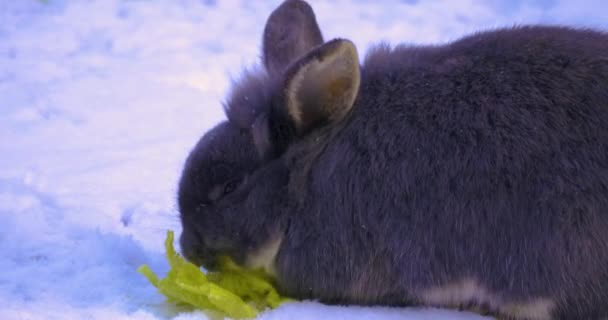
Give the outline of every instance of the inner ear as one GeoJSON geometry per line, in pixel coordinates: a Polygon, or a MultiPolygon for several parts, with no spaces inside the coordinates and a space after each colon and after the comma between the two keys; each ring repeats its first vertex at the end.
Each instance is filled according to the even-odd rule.
{"type": "Polygon", "coordinates": [[[302,134],[315,127],[332,123],[343,119],[351,110],[357,96],[360,84],[360,70],[358,54],[355,46],[350,40],[336,39],[314,50],[292,66],[288,71],[285,83],[285,105],[288,117],[292,122],[298,134],[302,134]]]}

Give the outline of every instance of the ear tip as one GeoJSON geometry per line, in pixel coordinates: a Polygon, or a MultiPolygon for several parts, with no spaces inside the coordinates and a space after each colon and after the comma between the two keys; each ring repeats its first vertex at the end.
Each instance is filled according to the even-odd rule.
{"type": "Polygon", "coordinates": [[[330,42],[334,42],[332,41],[338,42],[344,45],[349,45],[355,47],[356,47],[353,41],[349,39],[345,38],[335,38],[330,41],[330,42]]]}
{"type": "Polygon", "coordinates": [[[267,20],[262,37],[262,60],[267,69],[271,73],[277,73],[281,71],[290,63],[324,42],[322,33],[319,28],[313,8],[306,1],[300,0],[286,0],[273,10],[267,20]]]}
{"type": "Polygon", "coordinates": [[[344,38],[334,38],[326,43],[326,45],[330,46],[339,47],[350,50],[357,51],[357,50],[356,46],[354,42],[348,39],[344,38]]]}
{"type": "Polygon", "coordinates": [[[312,11],[312,7],[306,1],[302,0],[286,0],[279,6],[284,7],[282,6],[308,10],[306,11],[310,10],[311,13],[312,11]]]}
{"type": "Polygon", "coordinates": [[[348,51],[352,54],[358,58],[358,51],[356,46],[355,43],[350,40],[345,39],[344,41],[343,39],[343,44],[348,51]]]}
{"type": "Polygon", "coordinates": [[[301,0],[286,0],[272,11],[269,17],[268,21],[272,23],[272,22],[281,23],[285,23],[289,22],[289,19],[292,19],[297,16],[304,17],[303,19],[309,19],[316,20],[313,8],[305,1],[301,0]]]}
{"type": "Polygon", "coordinates": [[[340,38],[335,38],[323,45],[326,49],[326,52],[330,52],[334,53],[336,52],[340,52],[340,55],[345,56],[353,60],[359,61],[359,57],[357,48],[354,42],[348,39],[340,38]]]}

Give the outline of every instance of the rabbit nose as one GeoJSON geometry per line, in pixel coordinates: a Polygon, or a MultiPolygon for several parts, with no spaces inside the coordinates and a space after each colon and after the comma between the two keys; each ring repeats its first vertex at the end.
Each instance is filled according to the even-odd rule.
{"type": "Polygon", "coordinates": [[[189,232],[182,232],[180,239],[180,245],[182,253],[185,259],[199,267],[203,266],[204,268],[214,270],[217,266],[217,258],[218,254],[217,250],[208,248],[201,239],[196,234],[189,232]]]}
{"type": "Polygon", "coordinates": [[[197,267],[201,267],[203,264],[203,260],[199,257],[197,255],[187,254],[189,253],[184,253],[184,255],[187,261],[197,266],[197,267]]]}
{"type": "Polygon", "coordinates": [[[182,254],[186,260],[200,267],[202,263],[198,239],[195,239],[191,233],[186,232],[182,232],[179,239],[181,251],[182,254]]]}
{"type": "Polygon", "coordinates": [[[217,270],[218,266],[218,258],[217,260],[218,253],[213,250],[205,250],[201,249],[199,250],[195,250],[193,254],[193,260],[196,265],[200,267],[204,267],[207,271],[213,271],[217,270]]]}
{"type": "Polygon", "coordinates": [[[185,259],[194,264],[200,267],[205,261],[205,257],[204,250],[201,249],[197,247],[185,247],[182,249],[182,253],[185,259]]]}
{"type": "Polygon", "coordinates": [[[217,254],[213,253],[215,254],[209,255],[208,254],[204,260],[203,258],[202,265],[206,270],[211,271],[215,271],[217,270],[219,266],[218,263],[217,254]]]}
{"type": "Polygon", "coordinates": [[[202,247],[196,246],[185,249],[183,253],[185,258],[190,262],[194,264],[198,267],[202,266],[206,269],[212,271],[217,268],[217,253],[213,250],[206,249],[202,247]]]}
{"type": "Polygon", "coordinates": [[[195,249],[195,247],[188,245],[182,244],[181,247],[181,252],[184,258],[188,261],[200,267],[202,263],[200,256],[197,252],[198,250],[195,249]]]}

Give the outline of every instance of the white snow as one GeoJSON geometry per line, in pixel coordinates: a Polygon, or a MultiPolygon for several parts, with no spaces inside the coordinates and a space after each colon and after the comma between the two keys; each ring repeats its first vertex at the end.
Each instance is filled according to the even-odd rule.
{"type": "MultiPolygon", "coordinates": [[[[166,228],[181,232],[175,205],[176,183],[183,160],[199,136],[224,117],[220,103],[232,77],[238,76],[241,68],[257,62],[264,20],[280,1],[192,0],[158,1],[120,0],[0,0],[0,253],[0,319],[204,319],[207,315],[174,308],[135,270],[143,262],[162,274],[167,270],[162,247],[166,228]]],[[[603,1],[555,1],[525,2],[462,0],[409,1],[310,0],[326,38],[341,37],[351,38],[363,53],[375,41],[422,43],[443,42],[482,28],[528,22],[555,22],[608,28],[608,5],[603,1]]],[[[324,306],[314,302],[291,303],[261,315],[260,319],[483,319],[470,313],[420,308],[397,309],[324,306]]]]}

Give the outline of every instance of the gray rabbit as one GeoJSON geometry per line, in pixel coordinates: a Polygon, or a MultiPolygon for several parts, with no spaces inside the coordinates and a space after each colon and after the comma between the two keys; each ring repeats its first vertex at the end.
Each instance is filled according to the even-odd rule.
{"type": "Polygon", "coordinates": [[[596,319],[608,316],[608,34],[593,30],[551,26],[523,26],[476,33],[445,45],[430,46],[378,45],[368,53],[361,65],[356,46],[347,39],[324,40],[311,7],[301,0],[287,0],[270,15],[263,34],[261,66],[244,72],[241,80],[234,85],[224,107],[228,118],[203,136],[187,158],[179,185],[178,200],[183,231],[180,240],[182,252],[192,262],[213,269],[216,256],[226,254],[242,265],[265,269],[275,277],[279,290],[291,297],[340,304],[405,306],[419,305],[488,310],[490,314],[509,319],[596,319]]]}

